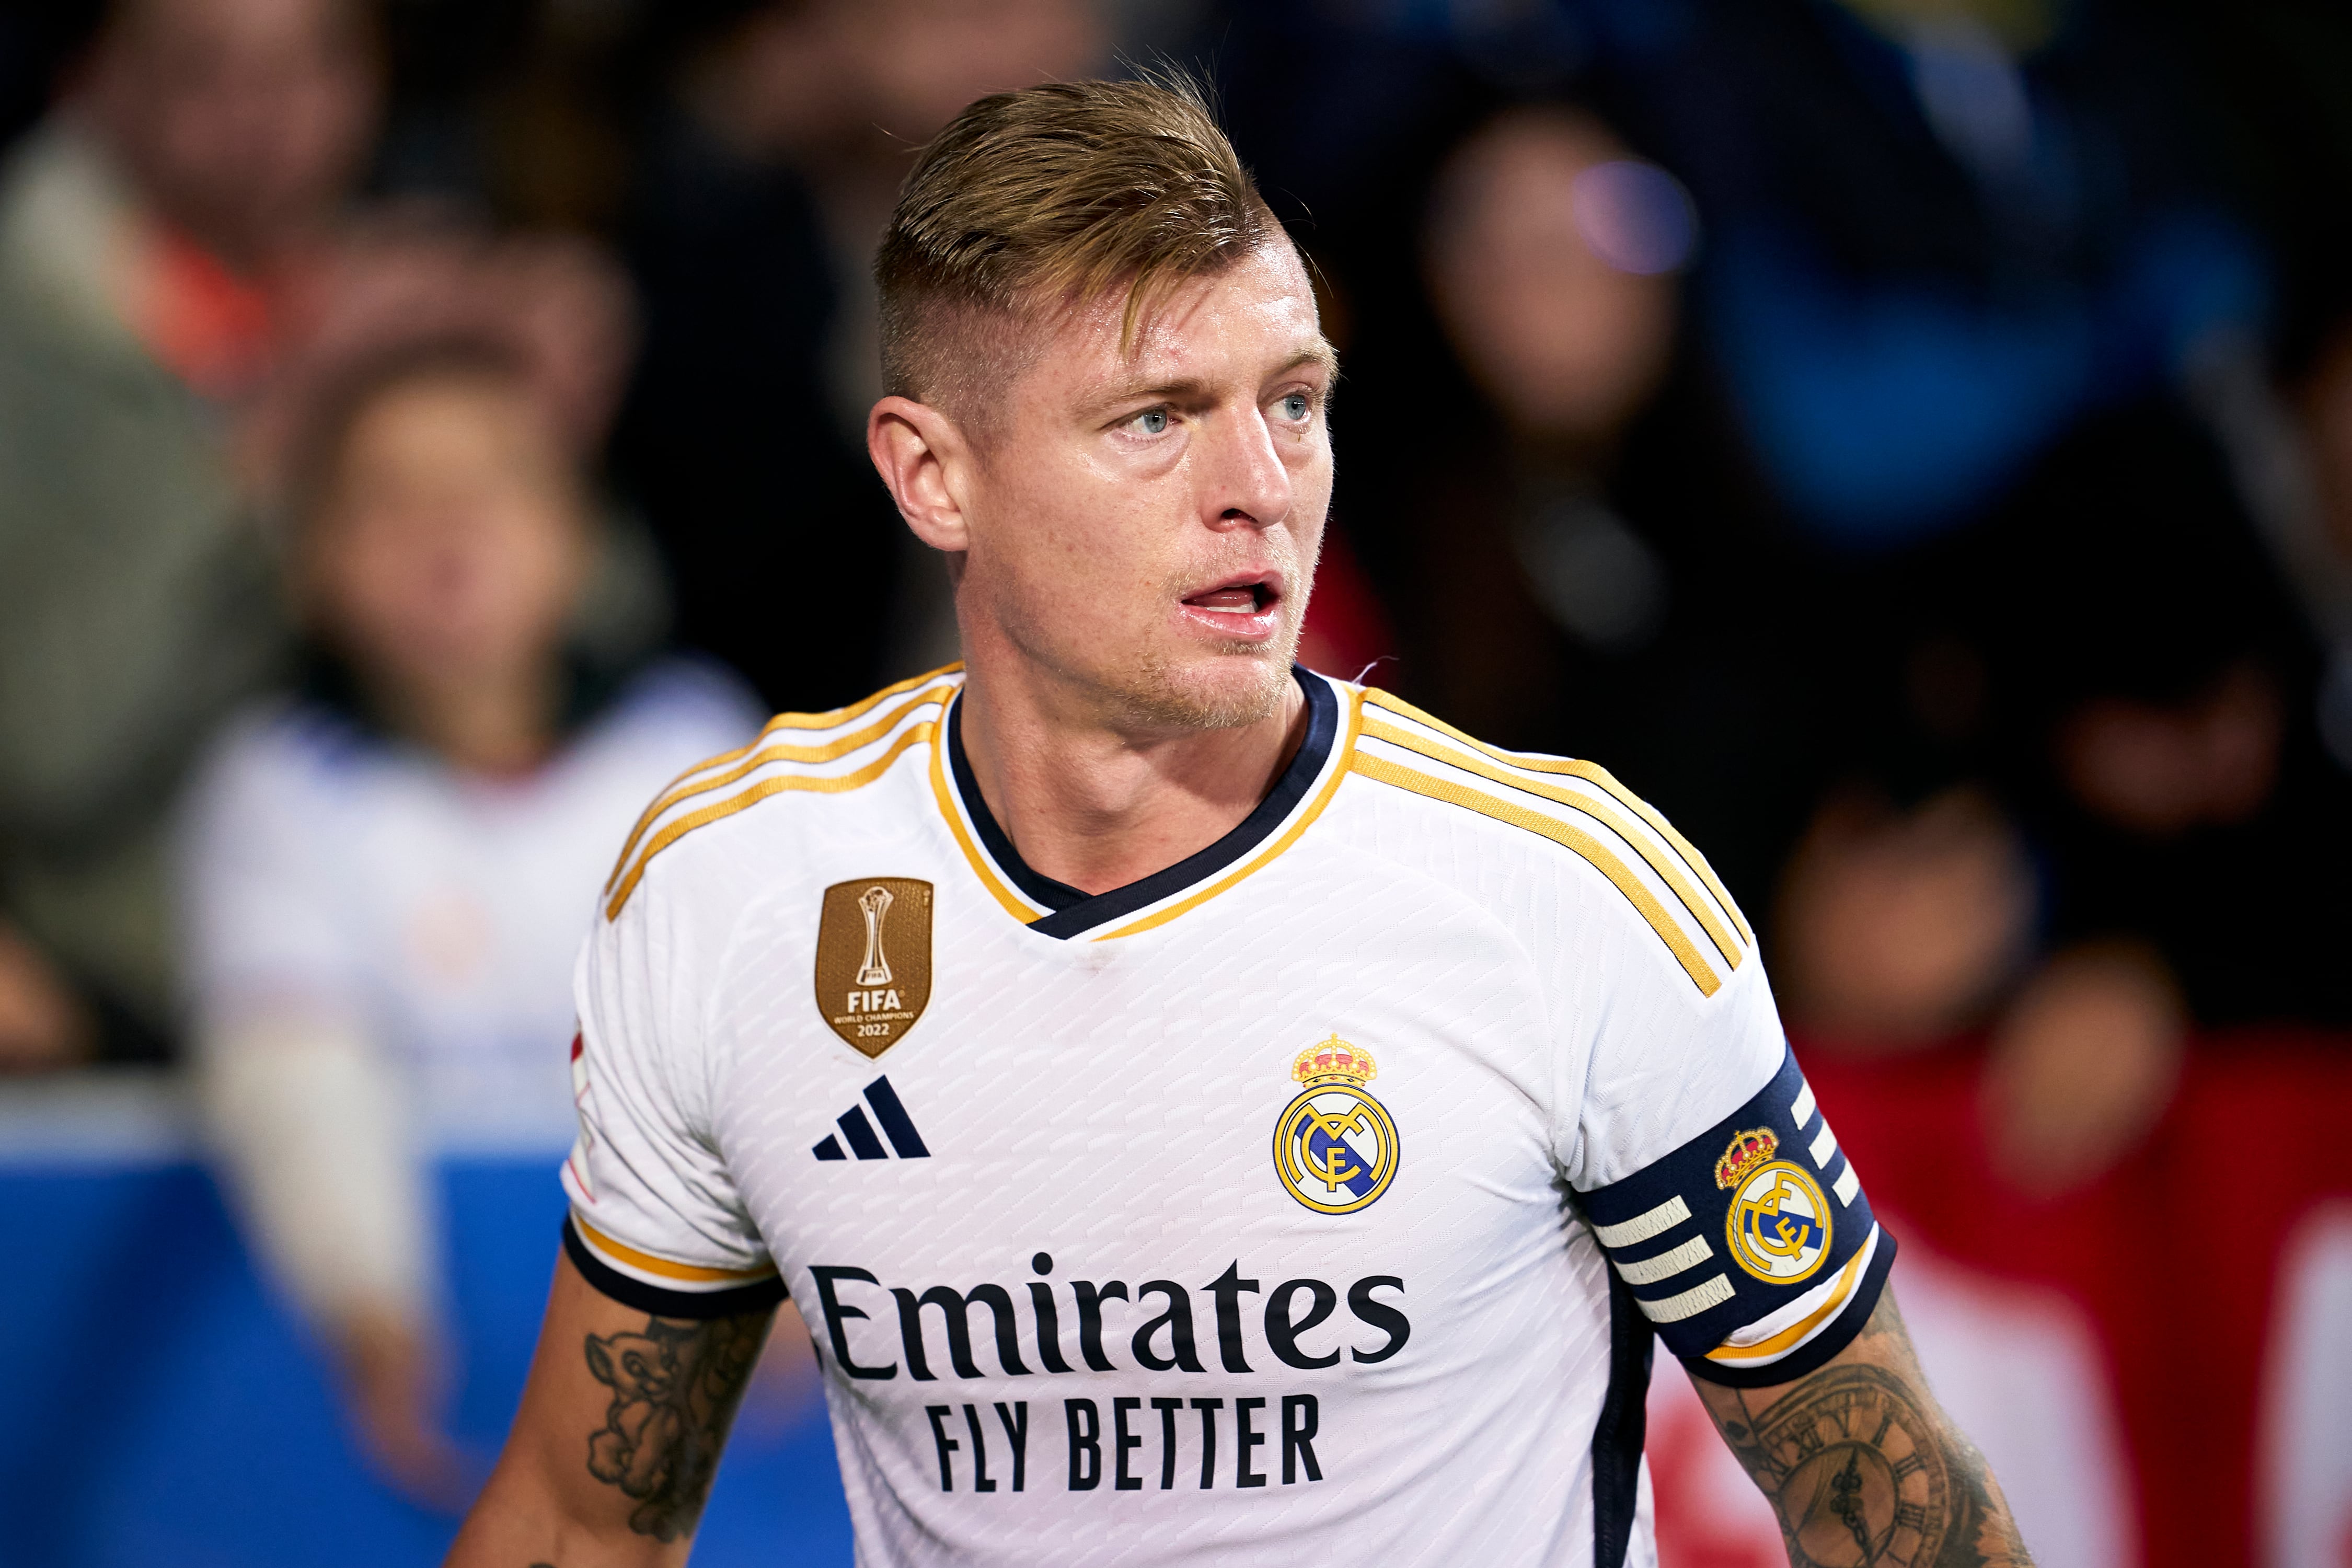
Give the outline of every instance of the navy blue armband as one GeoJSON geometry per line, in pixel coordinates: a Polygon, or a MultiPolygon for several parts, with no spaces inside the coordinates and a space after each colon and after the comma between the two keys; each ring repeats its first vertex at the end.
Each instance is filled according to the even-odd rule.
{"type": "Polygon", "coordinates": [[[1876,1224],[1857,1176],[1821,1113],[1791,1053],[1764,1089],[1724,1121],[1639,1172],[1580,1196],[1581,1206],[1604,1252],[1655,1331],[1695,1376],[1735,1387],[1784,1383],[1818,1368],[1848,1344],[1870,1316],[1894,1258],[1895,1241],[1876,1224]]]}

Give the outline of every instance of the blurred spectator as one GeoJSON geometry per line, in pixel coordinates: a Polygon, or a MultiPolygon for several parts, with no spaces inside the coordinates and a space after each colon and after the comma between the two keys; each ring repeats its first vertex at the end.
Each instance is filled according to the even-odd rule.
{"type": "Polygon", "coordinates": [[[1434,300],[1468,372],[1503,416],[1519,483],[1505,526],[1527,582],[1553,619],[1580,641],[1605,650],[1635,647],[1654,637],[1665,610],[1664,570],[1654,550],[1611,509],[1601,491],[1625,426],[1656,391],[1669,366],[1678,312],[1674,274],[1689,259],[1696,232],[1687,197],[1664,171],[1635,160],[1598,121],[1556,110],[1518,110],[1481,129],[1457,153],[1441,184],[1427,245],[1434,300]]]}
{"type": "Polygon", "coordinates": [[[2279,507],[2284,531],[2293,542],[2281,552],[2290,558],[2305,606],[2328,645],[2327,665],[2321,684],[2317,719],[2324,744],[2338,768],[2352,772],[2352,320],[2347,320],[2325,342],[2316,363],[2303,376],[2299,398],[2300,428],[2283,442],[2273,468],[2285,470],[2279,507]]]}
{"type": "Polygon", "coordinates": [[[1962,787],[1946,791],[1910,812],[1898,812],[1883,797],[1858,789],[1836,795],[1819,814],[1784,875],[1774,923],[1780,941],[1775,993],[1814,1039],[1856,1050],[1902,1048],[1933,1043],[1985,1016],[2031,954],[2036,897],[2032,866],[2011,821],[1981,791],[1962,787]]]}
{"type": "Polygon", "coordinates": [[[1839,5],[1690,5],[1681,29],[1617,30],[1606,43],[1646,136],[1692,184],[1710,228],[1698,317],[1757,459],[1795,529],[1787,607],[1814,698],[1821,808],[1773,910],[1790,1014],[1827,1038],[1894,1044],[1994,1025],[1996,1142],[2012,1177],[2042,1187],[2074,1184],[2125,1152],[2165,1108],[2187,1026],[2285,1017],[2334,1021],[2347,1006],[2314,899],[2343,856],[2336,780],[2320,766],[2308,723],[2312,643],[2201,409],[2200,376],[2263,328],[2269,268],[2250,230],[2231,214],[2191,68],[2160,19],[2108,6],[1850,0],[1839,5]]]}
{"type": "Polygon", "coordinates": [[[236,489],[223,438],[226,420],[269,369],[281,302],[326,238],[365,148],[374,108],[373,43],[357,7],[341,0],[124,0],[110,16],[75,92],[12,156],[0,181],[0,1061],[20,1068],[166,1054],[173,984],[163,865],[163,812],[191,753],[224,710],[265,676],[282,645],[263,551],[236,489]]]}
{"type": "MultiPolygon", "coordinates": [[[[2020,1179],[2064,1185],[2125,1150],[2165,1106],[2187,1019],[2336,1018],[2346,989],[2317,943],[2330,924],[2296,889],[2297,844],[2332,868],[2342,819],[2310,737],[2311,642],[2216,442],[2210,381],[2264,325],[2266,260],[2231,205],[2191,66],[2160,16],[2065,4],[1675,2],[1646,8],[1568,4],[1510,10],[1511,22],[1325,10],[1240,27],[1311,100],[1368,70],[1399,78],[1357,141],[1261,127],[1259,148],[1316,192],[1328,270],[1362,301],[1345,415],[1356,435],[1338,501],[1399,615],[1407,689],[1506,742],[1601,757],[1706,843],[1738,894],[1767,911],[1790,1016],[1828,1040],[1919,1045],[1996,1025],[2005,1149],[2020,1179]],[[1399,124],[1428,135],[1465,97],[1573,85],[1627,140],[1584,115],[1517,110],[1468,137],[1437,177],[1426,266],[1438,320],[1475,397],[1409,339],[1369,257],[1408,159],[1399,124]],[[1599,170],[1642,167],[1628,141],[1687,181],[1704,225],[1685,317],[1670,279],[1610,262],[1599,170]]],[[[1663,174],[1623,180],[1673,215],[1681,193],[1663,174]]]]}
{"type": "Polygon", "coordinates": [[[1086,0],[740,0],[655,15],[661,52],[674,63],[652,131],[625,242],[646,311],[646,351],[615,441],[615,467],[660,539],[677,585],[681,636],[742,668],[773,706],[811,709],[845,701],[877,683],[886,663],[920,668],[955,657],[943,578],[911,548],[864,455],[864,415],[879,392],[870,260],[911,152],[973,97],[1093,68],[1108,48],[1100,21],[1086,0]]]}
{"type": "Polygon", "coordinates": [[[435,1418],[438,1248],[428,1195],[428,1156],[454,1149],[561,1154],[575,1128],[562,1043],[572,1035],[571,964],[606,859],[661,783],[697,760],[743,741],[756,722],[747,694],[710,668],[671,661],[619,668],[578,637],[599,524],[580,465],[580,433],[510,342],[430,336],[358,356],[321,383],[294,447],[292,581],[310,652],[300,694],[247,713],[223,738],[196,790],[186,842],[185,893],[206,1108],[258,1247],[335,1353],[362,1445],[391,1480],[427,1503],[460,1502],[466,1479],[435,1418]]]}
{"type": "Polygon", "coordinates": [[[1685,346],[1682,275],[1703,244],[1688,198],[1674,177],[1635,153],[1590,110],[1539,105],[1511,108],[1478,125],[1436,172],[1421,252],[1441,340],[1423,353],[1367,320],[1340,411],[1342,510],[1367,556],[1385,564],[1405,656],[1397,675],[1416,698],[1501,743],[1598,758],[1674,816],[1752,905],[1810,800],[1811,774],[1775,594],[1788,573],[1717,395],[1685,346]],[[1364,421],[1394,422],[1390,440],[1364,434],[1364,421]]]}
{"type": "Polygon", "coordinates": [[[1665,160],[1691,182],[1712,230],[1706,294],[1707,327],[1761,462],[1799,521],[1822,541],[1862,549],[1912,542],[1967,522],[2085,413],[2162,389],[2216,333],[2260,327],[2268,291],[2264,258],[2221,197],[2221,175],[2197,136],[2201,100],[2162,24],[2126,8],[2041,0],[1768,0],[1685,7],[1686,27],[1619,38],[1617,55],[1665,160]]]}

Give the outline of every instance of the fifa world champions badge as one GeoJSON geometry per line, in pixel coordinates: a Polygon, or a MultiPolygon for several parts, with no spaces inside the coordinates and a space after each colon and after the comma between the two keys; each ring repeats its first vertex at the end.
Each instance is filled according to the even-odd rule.
{"type": "Polygon", "coordinates": [[[1274,1163],[1286,1187],[1300,1204],[1320,1214],[1340,1215],[1366,1208],[1387,1190],[1398,1169],[1402,1144],[1392,1118],[1365,1086],[1378,1074],[1374,1060],[1365,1052],[1334,1035],[1295,1057],[1290,1077],[1303,1088],[1278,1117],[1274,1141],[1274,1163]]]}
{"type": "Polygon", "coordinates": [[[815,997],[824,1020],[846,1044],[871,1059],[887,1050],[921,1017],[930,996],[932,974],[933,884],[916,879],[880,877],[835,884],[824,891],[814,966],[815,997]]]}
{"type": "Polygon", "coordinates": [[[1746,1272],[1770,1284],[1786,1285],[1801,1281],[1817,1271],[1829,1254],[1832,1238],[1832,1216],[1823,1191],[1811,1174],[1791,1163],[1775,1158],[1780,1142],[1769,1128],[1738,1132],[1715,1168],[1716,1185],[1733,1194],[1727,1223],[1727,1244],[1733,1258],[1746,1272]]]}

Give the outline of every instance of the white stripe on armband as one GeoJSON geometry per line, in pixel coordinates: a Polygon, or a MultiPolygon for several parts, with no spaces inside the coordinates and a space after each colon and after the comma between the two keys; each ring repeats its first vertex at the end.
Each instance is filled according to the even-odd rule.
{"type": "Polygon", "coordinates": [[[1659,1205],[1619,1224],[1595,1227],[1595,1236],[1603,1246],[1612,1248],[1633,1245],[1650,1238],[1690,1218],[1691,1213],[1681,1195],[1676,1194],[1659,1205]]]}
{"type": "Polygon", "coordinates": [[[1616,1263],[1615,1267],[1628,1285],[1638,1286],[1654,1284],[1683,1272],[1714,1256],[1707,1239],[1702,1236],[1694,1237],[1667,1252],[1654,1258],[1632,1263],[1616,1263]]]}
{"type": "Polygon", "coordinates": [[[1808,1082],[1801,1085],[1800,1094],[1792,1103],[1790,1112],[1793,1122],[1801,1130],[1811,1118],[1817,1106],[1813,1093],[1808,1082]]]}
{"type": "Polygon", "coordinates": [[[1826,1170],[1829,1159],[1837,1150],[1837,1142],[1828,1123],[1824,1121],[1821,1132],[1811,1144],[1810,1151],[1812,1160],[1818,1169],[1826,1170]]]}
{"type": "Polygon", "coordinates": [[[1717,1273],[1697,1286],[1675,1296],[1657,1301],[1636,1300],[1641,1310],[1654,1323],[1669,1323],[1691,1317],[1734,1298],[1735,1289],[1725,1275],[1717,1273]]]}
{"type": "Polygon", "coordinates": [[[1849,1156],[1840,1175],[1832,1184],[1832,1189],[1843,1206],[1851,1206],[1859,1192],[1859,1179],[1849,1156]]]}

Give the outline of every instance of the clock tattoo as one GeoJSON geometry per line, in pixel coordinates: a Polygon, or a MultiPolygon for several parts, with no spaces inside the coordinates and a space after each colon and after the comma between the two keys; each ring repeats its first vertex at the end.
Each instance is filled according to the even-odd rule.
{"type": "Polygon", "coordinates": [[[1920,1568],[1940,1562],[1951,1510],[1951,1478],[1933,1419],[1895,1377],[1874,1364],[1852,1364],[1827,1368],[1752,1419],[1743,1398],[1738,1416],[1727,1414],[1721,1425],[1738,1457],[1772,1500],[1795,1568],[1920,1568]]]}

